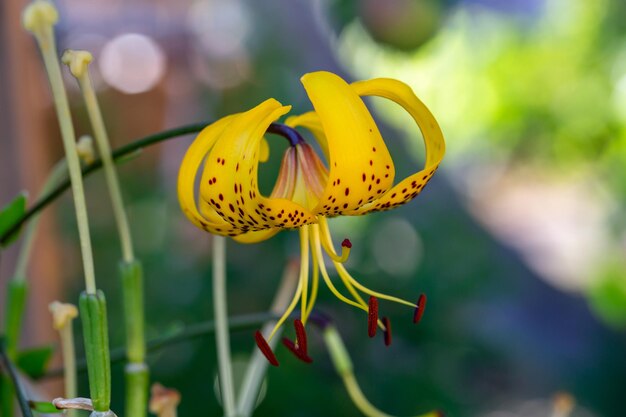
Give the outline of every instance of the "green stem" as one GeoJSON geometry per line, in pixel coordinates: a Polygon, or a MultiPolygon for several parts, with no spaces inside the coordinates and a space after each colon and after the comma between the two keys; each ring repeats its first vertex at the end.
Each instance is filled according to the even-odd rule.
{"type": "Polygon", "coordinates": [[[99,154],[102,160],[106,179],[108,187],[121,244],[123,260],[128,263],[132,262],[134,258],[133,248],[127,215],[125,211],[118,178],[114,163],[111,154],[111,150],[108,136],[96,96],[89,76],[89,72],[85,69],[77,79],[79,83],[87,109],[88,115],[94,131],[94,135],[99,154]]]}
{"type": "MultiPolygon", "coordinates": [[[[77,397],[77,381],[75,349],[71,320],[69,320],[67,324],[59,330],[60,334],[63,360],[64,372],[65,393],[64,394],[66,398],[73,398],[77,397]]],[[[66,414],[70,417],[77,417],[77,410],[68,410],[66,414]]]]}
{"type": "Polygon", "coordinates": [[[86,292],[95,295],[96,289],[93,255],[91,244],[83,182],[82,178],[79,158],[77,153],[75,133],[73,128],[67,96],[63,84],[60,66],[56,53],[55,39],[52,26],[50,25],[40,32],[34,32],[41,51],[51,87],[58,120],[60,126],[72,188],[83,263],[86,292]]]}
{"type": "Polygon", "coordinates": [[[122,279],[125,316],[124,320],[126,333],[126,352],[128,359],[128,363],[125,369],[126,381],[126,410],[125,415],[137,417],[145,416],[147,412],[149,374],[148,367],[145,362],[146,346],[145,342],[144,321],[143,276],[141,263],[136,260],[130,262],[124,261],[119,265],[122,279]]]}
{"type": "MultiPolygon", "coordinates": [[[[248,366],[243,380],[241,386],[237,406],[238,417],[250,417],[256,405],[259,391],[268,367],[268,361],[259,350],[255,348],[248,366]]],[[[270,311],[277,316],[280,316],[282,312],[286,309],[294,293],[298,279],[298,269],[296,264],[289,264],[285,270],[280,285],[273,302],[270,311]]],[[[265,336],[271,332],[276,323],[276,320],[266,321],[261,331],[265,336]]],[[[274,349],[280,336],[281,329],[276,332],[276,336],[267,343],[274,349]]]]}
{"type": "MultiPolygon", "coordinates": [[[[35,235],[39,224],[40,216],[33,216],[32,220],[27,226],[25,231],[22,245],[18,256],[14,275],[13,279],[18,280],[26,279],[26,272],[29,262],[35,235]]],[[[48,176],[42,189],[39,194],[39,199],[51,192],[54,188],[60,184],[62,179],[66,177],[67,173],[67,165],[65,160],[60,160],[53,168],[48,176]]]]}
{"type": "Polygon", "coordinates": [[[17,372],[14,365],[8,356],[3,341],[0,341],[0,357],[3,367],[6,371],[15,390],[23,417],[33,417],[33,415],[27,400],[26,397],[24,388],[19,380],[17,372]]]}
{"type": "MultiPolygon", "coordinates": [[[[113,151],[112,155],[113,159],[119,162],[123,158],[136,152],[142,149],[170,139],[179,138],[192,133],[198,133],[211,122],[202,122],[179,127],[144,137],[113,151]]],[[[59,197],[64,191],[71,187],[70,179],[58,184],[58,185],[30,208],[9,228],[0,237],[0,243],[4,243],[11,235],[33,216],[59,197]]],[[[102,160],[98,159],[93,163],[84,168],[82,172],[83,176],[87,176],[102,167],[102,160]]]]}
{"type": "Polygon", "coordinates": [[[230,351],[230,345],[228,324],[227,305],[226,276],[225,268],[226,258],[226,238],[218,235],[213,235],[213,297],[215,321],[216,333],[216,340],[221,398],[226,417],[234,417],[236,412],[232,372],[232,365],[230,351]]]}
{"type": "Polygon", "coordinates": [[[89,388],[91,397],[95,411],[104,412],[108,411],[110,407],[111,387],[111,379],[106,305],[105,295],[99,290],[96,294],[82,293],[79,299],[79,309],[84,332],[85,350],[88,366],[89,388]]]}
{"type": "MultiPolygon", "coordinates": [[[[184,330],[178,331],[174,334],[154,339],[147,342],[146,346],[147,352],[154,352],[175,344],[182,343],[194,338],[200,338],[215,332],[215,321],[208,321],[187,326],[184,330]]],[[[257,313],[246,315],[236,316],[229,319],[229,331],[235,331],[249,329],[258,327],[270,319],[276,319],[276,315],[269,313],[257,313]]],[[[122,347],[111,350],[110,355],[110,359],[112,364],[128,360],[126,349],[125,347],[122,347]]],[[[44,377],[59,377],[63,375],[63,368],[57,368],[49,371],[44,377]]],[[[82,359],[77,362],[77,371],[82,372],[86,371],[86,360],[82,359]]]]}

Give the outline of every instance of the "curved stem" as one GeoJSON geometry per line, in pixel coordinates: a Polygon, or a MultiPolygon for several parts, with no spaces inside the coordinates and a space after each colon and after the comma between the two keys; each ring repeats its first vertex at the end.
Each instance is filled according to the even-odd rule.
{"type": "MultiPolygon", "coordinates": [[[[203,129],[210,121],[186,125],[144,137],[113,151],[112,156],[114,160],[118,161],[146,147],[154,145],[163,141],[181,137],[188,134],[197,133],[203,129]]],[[[4,243],[11,235],[29,219],[59,197],[62,193],[70,187],[70,179],[62,182],[49,192],[30,208],[9,228],[4,233],[0,235],[0,243],[4,243]]],[[[87,176],[102,167],[102,160],[96,160],[95,162],[85,167],[82,171],[83,176],[87,176]]]]}
{"type": "Polygon", "coordinates": [[[230,344],[228,324],[227,305],[226,276],[225,270],[226,256],[226,237],[215,235],[213,237],[213,295],[216,335],[216,340],[219,374],[220,390],[225,417],[234,417],[236,411],[232,372],[232,365],[230,351],[230,344]]]}

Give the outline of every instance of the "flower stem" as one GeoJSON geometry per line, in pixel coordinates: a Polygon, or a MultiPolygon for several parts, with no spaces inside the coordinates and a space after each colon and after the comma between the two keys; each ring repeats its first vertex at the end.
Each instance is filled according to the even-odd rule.
{"type": "MultiPolygon", "coordinates": [[[[365,416],[372,417],[394,417],[383,412],[370,403],[361,390],[355,377],[353,370],[353,365],[350,357],[341,337],[336,329],[332,324],[327,324],[323,330],[323,338],[335,369],[342,379],[350,397],[355,405],[365,416]]],[[[420,417],[441,417],[441,412],[433,411],[417,416],[420,417]]]]}
{"type": "MultiPolygon", "coordinates": [[[[113,151],[112,156],[118,163],[131,157],[139,153],[142,149],[159,143],[164,141],[182,137],[187,134],[199,132],[211,122],[203,122],[183,126],[146,136],[121,147],[113,151]]],[[[0,236],[0,243],[5,243],[23,224],[56,199],[66,190],[71,186],[70,181],[66,180],[61,182],[42,197],[8,228],[0,236]]],[[[82,172],[83,176],[87,176],[102,167],[102,160],[98,159],[93,163],[85,167],[82,172]]]]}
{"type": "MultiPolygon", "coordinates": [[[[87,66],[88,62],[82,61],[81,71],[74,71],[72,64],[70,67],[79,84],[94,133],[96,144],[101,158],[108,187],[121,244],[123,260],[128,263],[132,262],[134,258],[133,248],[130,230],[127,216],[125,211],[118,177],[111,153],[110,143],[101,112],[92,84],[87,66]]],[[[71,56],[82,53],[78,51],[67,51],[64,56],[64,62],[67,55],[71,56]]]]}
{"type": "MultiPolygon", "coordinates": [[[[70,322],[60,330],[61,344],[64,368],[65,398],[73,398],[77,397],[76,361],[75,356],[75,347],[72,327],[70,322]]],[[[76,410],[68,410],[66,414],[70,417],[74,417],[78,415],[76,410]]]]}
{"type": "Polygon", "coordinates": [[[73,128],[68,100],[64,86],[59,62],[57,58],[55,37],[53,31],[53,26],[58,16],[52,15],[44,15],[52,10],[56,13],[53,5],[40,0],[33,3],[26,8],[24,14],[24,22],[27,29],[31,30],[35,36],[42,55],[52,91],[54,102],[61,131],[72,188],[83,263],[86,292],[90,294],[96,294],[96,285],[93,259],[85,197],[79,158],[77,153],[75,133],[73,128]]]}
{"type": "Polygon", "coordinates": [[[126,348],[128,363],[125,368],[126,384],[126,406],[125,415],[137,417],[146,416],[148,401],[149,369],[145,362],[146,348],[144,324],[143,270],[140,261],[135,260],[131,262],[122,262],[120,266],[123,288],[122,292],[124,301],[126,337],[126,348]]]}
{"type": "MultiPolygon", "coordinates": [[[[268,361],[258,349],[255,349],[247,368],[241,387],[237,405],[238,417],[250,417],[255,407],[260,387],[268,367],[268,361]]],[[[278,315],[287,307],[295,290],[298,277],[298,268],[296,263],[289,263],[285,269],[281,283],[270,309],[271,313],[278,315]]],[[[263,335],[268,335],[276,323],[276,319],[265,323],[262,330],[263,335]]],[[[267,342],[273,350],[278,341],[282,329],[277,332],[277,337],[267,342]]]]}
{"type": "Polygon", "coordinates": [[[220,390],[225,417],[234,417],[236,409],[235,406],[235,397],[233,383],[228,322],[226,280],[225,266],[226,260],[226,238],[221,236],[213,235],[213,297],[216,333],[216,342],[219,372],[220,390]]]}

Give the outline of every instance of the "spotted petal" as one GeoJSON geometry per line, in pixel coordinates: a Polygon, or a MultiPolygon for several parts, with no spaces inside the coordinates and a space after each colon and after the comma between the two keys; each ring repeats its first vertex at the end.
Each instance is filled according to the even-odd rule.
{"type": "Polygon", "coordinates": [[[377,96],[389,99],[397,103],[405,109],[413,118],[422,132],[426,154],[424,168],[402,180],[390,190],[371,203],[360,208],[357,213],[362,214],[372,211],[388,209],[408,202],[419,194],[437,169],[445,153],[445,144],[442,132],[437,122],[426,106],[418,99],[409,86],[397,80],[381,78],[372,80],[355,82],[351,86],[359,96],[377,96]]]}
{"type": "Polygon", "coordinates": [[[328,181],[318,205],[312,210],[316,213],[330,216],[348,213],[384,194],[393,184],[395,172],[391,157],[374,121],[363,101],[356,93],[354,89],[338,76],[328,72],[316,72],[304,75],[301,80],[320,120],[327,138],[329,172],[328,181]]]}
{"type": "Polygon", "coordinates": [[[192,222],[196,226],[209,232],[218,234],[235,232],[235,229],[218,215],[212,207],[200,207],[200,211],[196,204],[195,185],[197,173],[207,154],[221,134],[228,126],[236,115],[232,115],[223,118],[203,129],[191,145],[184,157],[181,166],[178,177],[178,196],[182,211],[192,222]]]}
{"type": "Polygon", "coordinates": [[[277,100],[269,99],[249,111],[237,115],[222,133],[207,157],[205,172],[201,186],[201,198],[210,206],[226,221],[239,231],[235,234],[252,231],[258,231],[275,228],[295,228],[315,221],[314,215],[303,206],[284,198],[269,198],[262,196],[258,188],[259,147],[261,140],[269,125],[279,117],[289,111],[290,106],[282,106],[277,100]]]}

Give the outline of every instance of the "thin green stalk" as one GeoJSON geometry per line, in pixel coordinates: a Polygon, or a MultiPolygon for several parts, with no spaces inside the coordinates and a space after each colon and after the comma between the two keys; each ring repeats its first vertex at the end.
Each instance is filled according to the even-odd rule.
{"type": "Polygon", "coordinates": [[[64,53],[63,60],[69,67],[72,74],[78,81],[86,107],[89,119],[93,129],[96,145],[102,161],[105,175],[121,244],[123,260],[130,264],[134,259],[133,247],[128,219],[125,210],[118,177],[111,153],[110,143],[102,115],[89,74],[88,65],[92,58],[91,53],[84,51],[75,51],[69,50],[64,53]]]}
{"type": "MultiPolygon", "coordinates": [[[[173,334],[153,339],[147,342],[146,347],[148,353],[157,351],[172,345],[188,341],[195,338],[200,338],[215,332],[215,321],[207,321],[200,323],[192,324],[181,330],[174,332],[173,334]]],[[[249,329],[257,327],[270,319],[276,319],[276,315],[269,313],[256,313],[231,317],[229,320],[229,331],[236,331],[249,329]]],[[[110,359],[112,364],[128,360],[127,352],[125,346],[110,350],[110,359]]],[[[59,377],[63,375],[63,368],[56,368],[49,371],[43,378],[59,377]]],[[[77,371],[82,372],[86,371],[86,361],[83,359],[77,361],[77,371]]]]}
{"type": "MultiPolygon", "coordinates": [[[[239,396],[237,404],[237,413],[238,417],[247,417],[251,416],[256,404],[260,388],[266,373],[268,366],[268,362],[264,355],[255,347],[239,391],[239,396]]],[[[292,297],[296,287],[298,276],[298,269],[297,264],[292,263],[287,266],[282,277],[281,284],[276,294],[270,310],[274,315],[279,316],[286,309],[292,297]]],[[[265,322],[262,329],[263,335],[269,335],[277,321],[275,320],[265,322]]],[[[271,348],[274,349],[280,336],[282,329],[277,332],[275,337],[268,342],[271,348]]]]}
{"type": "MultiPolygon", "coordinates": [[[[35,216],[26,228],[18,256],[15,272],[8,284],[6,298],[5,321],[5,339],[7,356],[15,362],[20,340],[28,290],[26,269],[32,251],[32,247],[39,221],[39,216],[35,216]]],[[[13,397],[14,395],[12,385],[4,374],[0,383],[0,399],[1,409],[0,416],[12,416],[13,397]]],[[[42,195],[50,191],[59,181],[66,170],[65,161],[57,163],[48,177],[41,193],[42,195]]]]}
{"type": "Polygon", "coordinates": [[[147,415],[148,400],[149,370],[145,361],[146,349],[144,325],[143,270],[140,262],[136,260],[130,262],[123,261],[120,265],[125,315],[124,321],[126,333],[126,347],[128,362],[125,368],[126,384],[126,410],[125,415],[137,417],[141,417],[147,415]]]}
{"type": "Polygon", "coordinates": [[[218,235],[213,235],[213,297],[215,321],[216,333],[216,340],[221,398],[226,417],[234,417],[236,412],[234,388],[233,384],[232,367],[228,323],[225,263],[226,263],[226,238],[218,235]]]}
{"type": "MultiPolygon", "coordinates": [[[[367,417],[395,417],[383,412],[370,403],[361,390],[355,377],[353,370],[353,365],[351,359],[342,339],[337,330],[332,324],[327,324],[323,329],[323,338],[335,369],[341,378],[350,397],[357,408],[367,417]]],[[[437,411],[433,411],[422,414],[416,417],[442,417],[441,413],[437,411]]]]}
{"type": "MultiPolygon", "coordinates": [[[[59,330],[61,341],[63,364],[65,371],[64,376],[65,394],[66,398],[73,398],[77,397],[77,380],[75,351],[75,347],[71,320],[68,324],[59,330]]],[[[76,410],[68,410],[66,414],[70,417],[76,417],[78,414],[76,410]]]]}
{"type": "Polygon", "coordinates": [[[18,401],[23,417],[33,417],[33,415],[26,397],[24,388],[19,380],[17,372],[13,363],[6,353],[4,341],[0,339],[0,357],[2,366],[5,370],[9,377],[9,379],[15,389],[18,401]]]}
{"type": "MultiPolygon", "coordinates": [[[[40,221],[40,216],[37,215],[30,221],[25,230],[22,244],[18,256],[14,275],[12,279],[17,280],[25,280],[27,275],[26,272],[29,262],[35,235],[40,221]]],[[[42,189],[39,194],[39,199],[48,194],[57,186],[61,183],[61,180],[67,176],[67,165],[64,159],[55,164],[47,178],[42,189]]]]}
{"type": "Polygon", "coordinates": [[[56,45],[53,28],[58,18],[58,13],[52,4],[42,0],[38,0],[27,7],[23,14],[24,26],[34,34],[43,57],[52,92],[58,120],[60,126],[72,188],[82,256],[85,279],[86,292],[90,294],[96,294],[96,287],[94,266],[84,191],[79,158],[77,153],[75,132],[72,123],[68,101],[62,78],[60,66],[56,53],[56,45]]]}
{"type": "MultiPolygon", "coordinates": [[[[134,141],[113,151],[112,156],[115,161],[119,163],[127,157],[131,156],[146,147],[152,146],[161,142],[182,137],[189,134],[199,132],[211,122],[200,122],[179,127],[153,134],[134,141]]],[[[15,221],[13,225],[0,235],[0,243],[5,243],[11,235],[17,231],[23,224],[56,199],[66,190],[71,187],[71,182],[68,178],[66,181],[61,182],[51,191],[41,198],[20,217],[15,221]]],[[[85,167],[82,171],[83,176],[87,176],[102,167],[102,160],[99,159],[85,167]]]]}

